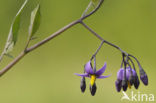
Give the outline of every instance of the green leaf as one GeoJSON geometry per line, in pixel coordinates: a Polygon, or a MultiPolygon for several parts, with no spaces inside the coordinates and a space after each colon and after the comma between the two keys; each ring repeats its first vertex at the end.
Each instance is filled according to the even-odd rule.
{"type": "Polygon", "coordinates": [[[18,35],[19,27],[20,29],[20,20],[21,14],[28,0],[26,0],[21,7],[16,15],[11,27],[11,30],[10,35],[12,35],[12,42],[14,42],[14,45],[16,43],[18,35]]]}
{"type": "Polygon", "coordinates": [[[20,28],[20,20],[21,14],[28,0],[26,0],[21,7],[15,17],[12,23],[8,37],[5,47],[4,52],[4,54],[6,54],[11,51],[12,51],[13,48],[17,41],[18,36],[18,32],[20,28]]]}
{"type": "Polygon", "coordinates": [[[31,39],[34,35],[38,29],[40,25],[41,16],[40,9],[40,5],[36,5],[38,6],[32,11],[31,16],[30,24],[29,29],[29,38],[31,39]]]}
{"type": "Polygon", "coordinates": [[[83,14],[82,17],[87,15],[91,12],[97,7],[101,0],[91,0],[83,14]]]}

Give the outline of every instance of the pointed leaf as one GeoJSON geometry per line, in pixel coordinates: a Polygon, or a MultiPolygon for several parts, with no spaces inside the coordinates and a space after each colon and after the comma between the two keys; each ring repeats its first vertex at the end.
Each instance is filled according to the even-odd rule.
{"type": "Polygon", "coordinates": [[[38,6],[32,11],[31,16],[30,24],[29,29],[29,34],[30,40],[32,38],[38,29],[40,25],[41,14],[40,11],[40,5],[36,5],[38,6]]]}
{"type": "Polygon", "coordinates": [[[21,7],[15,17],[12,23],[8,37],[7,42],[5,46],[4,53],[6,54],[11,51],[12,51],[13,48],[17,41],[18,36],[18,32],[20,28],[20,20],[21,14],[28,0],[26,0],[21,7]]]}
{"type": "Polygon", "coordinates": [[[101,0],[91,0],[83,14],[82,17],[87,15],[95,9],[98,5],[101,0]]]}
{"type": "Polygon", "coordinates": [[[20,28],[20,20],[21,14],[28,0],[26,0],[21,7],[16,15],[11,27],[11,30],[10,35],[12,35],[12,38],[14,39],[12,39],[14,43],[15,44],[17,40],[19,28],[20,28]]]}

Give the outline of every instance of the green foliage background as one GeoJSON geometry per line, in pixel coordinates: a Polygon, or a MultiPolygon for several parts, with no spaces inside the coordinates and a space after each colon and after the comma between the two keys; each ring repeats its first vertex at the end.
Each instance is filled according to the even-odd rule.
{"type": "MultiPolygon", "coordinates": [[[[66,102],[71,103],[105,103],[103,102],[113,103],[128,102],[126,101],[121,101],[122,93],[117,93],[115,87],[114,83],[116,79],[116,73],[120,67],[121,59],[121,55],[119,51],[105,44],[97,56],[97,65],[100,69],[106,61],[107,63],[107,68],[105,75],[111,74],[113,75],[109,78],[101,80],[97,80],[98,89],[96,94],[93,98],[89,92],[89,83],[87,83],[87,89],[84,95],[81,93],[79,88],[80,82],[80,78],[74,75],[74,73],[79,73],[83,72],[83,66],[88,61],[99,45],[100,41],[80,25],[77,25],[72,28],[53,40],[29,54],[9,71],[9,72],[0,78],[0,102],[3,103],[62,103],[66,102]]],[[[156,53],[156,39],[156,0],[105,0],[104,4],[98,12],[94,15],[85,20],[86,23],[105,39],[120,46],[121,48],[137,57],[148,74],[149,80],[149,86],[146,87],[141,83],[138,91],[133,88],[126,93],[130,95],[131,91],[150,94],[156,94],[155,86],[156,87],[155,77],[156,69],[156,53]]],[[[17,44],[12,53],[12,55],[16,57],[21,50],[23,49],[27,39],[28,33],[28,28],[30,17],[30,13],[39,2],[41,5],[41,9],[42,19],[40,29],[36,34],[38,38],[31,43],[31,45],[43,39],[67,24],[74,20],[78,19],[88,4],[90,0],[29,0],[27,5],[22,14],[22,20],[20,32],[17,44]]],[[[2,52],[13,18],[24,1],[25,0],[0,0],[0,52],[2,52]]],[[[5,57],[4,60],[0,66],[1,69],[13,59],[5,57]]]]}

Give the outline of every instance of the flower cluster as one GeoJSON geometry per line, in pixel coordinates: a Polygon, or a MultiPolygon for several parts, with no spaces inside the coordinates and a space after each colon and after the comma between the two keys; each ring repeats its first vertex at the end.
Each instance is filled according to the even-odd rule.
{"type": "Polygon", "coordinates": [[[126,91],[128,86],[130,89],[131,87],[134,83],[134,86],[137,90],[138,88],[140,83],[136,72],[135,70],[129,67],[127,67],[124,71],[124,68],[122,68],[118,71],[117,75],[117,79],[115,83],[117,91],[120,92],[120,91],[123,86],[123,90],[126,91]]]}
{"type": "MultiPolygon", "coordinates": [[[[131,56],[128,56],[127,54],[126,59],[125,61],[125,57],[123,54],[123,60],[122,64],[124,64],[124,68],[119,69],[119,71],[117,73],[117,80],[115,82],[116,89],[119,93],[123,87],[123,91],[126,91],[128,87],[131,88],[131,86],[135,85],[134,86],[137,90],[138,88],[140,84],[140,83],[137,73],[135,69],[135,67],[134,63],[130,57],[131,56]],[[130,62],[133,64],[133,68],[131,67],[130,62]]],[[[141,66],[138,60],[134,57],[134,58],[137,62],[140,70],[139,69],[140,73],[140,78],[144,85],[148,85],[148,79],[147,75],[141,66]]]]}

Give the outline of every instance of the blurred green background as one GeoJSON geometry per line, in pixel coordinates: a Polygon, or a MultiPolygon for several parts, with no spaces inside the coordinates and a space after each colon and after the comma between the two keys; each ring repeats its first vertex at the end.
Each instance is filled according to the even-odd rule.
{"type": "MultiPolygon", "coordinates": [[[[87,78],[87,87],[86,92],[82,94],[79,87],[80,83],[80,78],[74,75],[74,73],[82,73],[84,64],[88,61],[99,45],[100,41],[84,28],[80,25],[76,25],[56,38],[29,54],[25,57],[7,73],[2,77],[0,79],[0,102],[3,103],[65,103],[63,102],[72,103],[105,103],[103,102],[112,103],[126,103],[129,101],[121,101],[122,92],[118,93],[116,91],[114,83],[116,79],[116,73],[120,67],[121,59],[121,55],[119,51],[107,45],[103,46],[97,57],[97,67],[101,68],[106,61],[107,63],[107,67],[105,75],[113,74],[110,78],[99,80],[97,80],[97,85],[98,87],[96,95],[92,97],[89,92],[89,81],[87,78]]],[[[156,87],[155,77],[156,69],[156,45],[156,0],[106,0],[98,12],[87,19],[85,21],[88,25],[104,38],[109,41],[118,45],[124,50],[138,58],[148,75],[149,79],[149,86],[145,86],[141,83],[138,90],[132,89],[127,91],[128,96],[133,90],[137,95],[138,92],[149,94],[156,94],[155,86],[156,87]]],[[[41,5],[42,22],[39,30],[36,34],[38,38],[31,43],[31,45],[38,42],[74,20],[78,19],[84,11],[90,0],[29,0],[27,5],[22,14],[22,21],[18,43],[11,54],[16,57],[24,47],[27,39],[29,22],[30,18],[30,13],[39,2],[41,5]]],[[[2,52],[12,21],[18,10],[24,1],[25,0],[0,0],[0,52],[2,52]]],[[[5,57],[0,66],[1,69],[13,59],[5,57]]]]}

